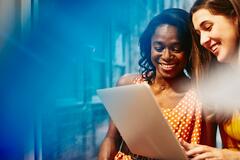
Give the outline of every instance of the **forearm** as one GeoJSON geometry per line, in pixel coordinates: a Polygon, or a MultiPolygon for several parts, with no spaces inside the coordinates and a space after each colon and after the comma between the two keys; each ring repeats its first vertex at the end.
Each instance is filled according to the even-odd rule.
{"type": "Polygon", "coordinates": [[[224,160],[240,160],[240,151],[234,151],[227,149],[222,149],[222,153],[223,157],[224,160]]]}
{"type": "Polygon", "coordinates": [[[113,160],[115,155],[117,154],[119,145],[118,141],[117,141],[114,139],[110,137],[106,137],[100,147],[98,156],[98,160],[113,160]]]}
{"type": "Polygon", "coordinates": [[[215,117],[213,113],[209,111],[206,111],[206,108],[203,112],[203,119],[201,135],[201,140],[200,144],[207,145],[213,147],[217,146],[216,145],[216,137],[217,125],[215,117]]]}
{"type": "Polygon", "coordinates": [[[122,139],[116,127],[113,123],[114,122],[110,121],[109,128],[108,132],[102,143],[100,147],[98,156],[98,160],[110,160],[114,159],[114,157],[118,151],[120,144],[122,139]]]}

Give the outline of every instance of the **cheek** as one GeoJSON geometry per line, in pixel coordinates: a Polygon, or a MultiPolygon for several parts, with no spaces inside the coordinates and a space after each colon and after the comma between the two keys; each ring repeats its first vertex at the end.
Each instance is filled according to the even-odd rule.
{"type": "Polygon", "coordinates": [[[159,58],[160,54],[160,53],[152,50],[151,53],[151,60],[155,60],[153,59],[159,58]]]}
{"type": "Polygon", "coordinates": [[[177,56],[178,60],[180,64],[186,64],[187,62],[187,60],[185,54],[181,54],[177,56]]]}
{"type": "Polygon", "coordinates": [[[234,45],[238,44],[238,38],[237,33],[233,32],[235,33],[230,34],[228,34],[232,36],[229,36],[229,42],[232,42],[230,43],[234,45]]]}
{"type": "Polygon", "coordinates": [[[150,56],[152,64],[155,66],[156,66],[156,64],[155,60],[157,56],[156,53],[152,52],[151,53],[151,58],[150,56]]]}
{"type": "Polygon", "coordinates": [[[222,38],[223,37],[222,41],[223,45],[223,46],[225,49],[230,51],[232,50],[236,50],[236,49],[238,45],[238,41],[237,34],[232,32],[233,33],[229,32],[228,34],[225,34],[225,38],[223,34],[222,38]]]}
{"type": "Polygon", "coordinates": [[[238,38],[237,37],[238,33],[237,32],[236,26],[232,24],[227,24],[229,25],[222,26],[218,31],[220,32],[214,34],[218,34],[219,36],[219,38],[220,36],[222,40],[228,42],[226,41],[230,41],[230,43],[234,43],[238,38]]]}

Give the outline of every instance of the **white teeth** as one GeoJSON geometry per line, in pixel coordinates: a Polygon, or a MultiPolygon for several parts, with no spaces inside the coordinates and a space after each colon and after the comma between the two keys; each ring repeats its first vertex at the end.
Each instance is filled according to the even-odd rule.
{"type": "Polygon", "coordinates": [[[212,47],[213,52],[217,47],[216,44],[214,47],[212,47]]]}
{"type": "Polygon", "coordinates": [[[213,52],[217,49],[218,45],[219,44],[215,44],[211,47],[211,51],[213,51],[213,52]]]}
{"type": "Polygon", "coordinates": [[[174,67],[176,65],[173,64],[169,65],[165,64],[161,64],[162,67],[168,69],[170,69],[174,67]]]}

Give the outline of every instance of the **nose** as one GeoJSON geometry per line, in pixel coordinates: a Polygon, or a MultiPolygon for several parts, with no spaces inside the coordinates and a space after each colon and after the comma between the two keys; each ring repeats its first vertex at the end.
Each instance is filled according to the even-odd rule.
{"type": "Polygon", "coordinates": [[[166,47],[163,51],[162,55],[162,59],[168,60],[168,59],[172,58],[172,55],[169,49],[166,47]]]}
{"type": "Polygon", "coordinates": [[[205,47],[206,45],[210,40],[209,36],[207,32],[201,32],[200,39],[200,44],[205,47]]]}

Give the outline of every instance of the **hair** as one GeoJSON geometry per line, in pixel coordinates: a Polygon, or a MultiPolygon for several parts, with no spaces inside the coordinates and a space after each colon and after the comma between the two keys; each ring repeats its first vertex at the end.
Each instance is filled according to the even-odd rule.
{"type": "Polygon", "coordinates": [[[151,60],[151,42],[152,38],[158,26],[167,24],[176,27],[177,31],[178,40],[179,40],[185,54],[185,55],[188,59],[189,60],[186,67],[188,74],[191,74],[191,63],[190,59],[191,49],[192,42],[190,29],[189,26],[190,21],[189,20],[189,13],[184,10],[175,8],[172,8],[164,10],[163,11],[152,19],[140,37],[139,41],[140,51],[140,55],[141,57],[138,63],[140,67],[140,71],[142,76],[144,80],[151,84],[155,78],[156,74],[156,69],[153,64],[151,60]]]}
{"type": "MultiPolygon", "coordinates": [[[[192,7],[190,11],[190,17],[192,22],[192,19],[192,15],[197,11],[200,9],[206,9],[210,11],[213,15],[222,15],[227,17],[228,18],[237,18],[237,24],[236,28],[239,38],[240,32],[240,5],[239,0],[196,0],[192,7]]],[[[191,24],[191,30],[193,42],[192,43],[192,56],[193,74],[195,77],[197,84],[199,80],[203,79],[206,74],[208,73],[209,67],[213,64],[215,64],[215,58],[213,62],[212,54],[208,51],[204,47],[200,45],[200,37],[195,31],[192,23],[191,24]]]]}

